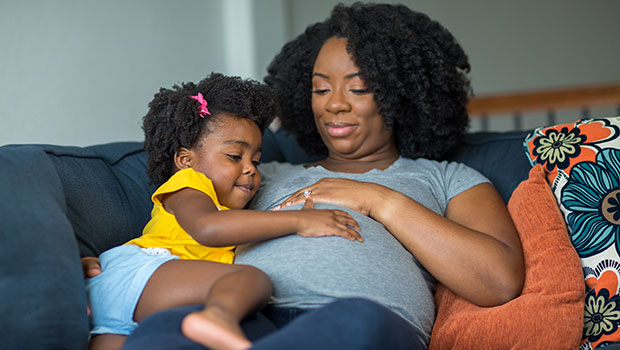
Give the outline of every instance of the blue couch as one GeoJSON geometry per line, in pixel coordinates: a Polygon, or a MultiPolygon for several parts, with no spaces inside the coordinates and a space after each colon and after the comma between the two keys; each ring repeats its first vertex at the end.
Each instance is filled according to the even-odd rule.
{"type": "MultiPolygon", "coordinates": [[[[146,173],[146,156],[139,141],[82,147],[72,147],[48,145],[9,145],[0,147],[0,194],[2,198],[0,269],[0,331],[3,349],[86,349],[89,324],[86,312],[86,298],[79,256],[94,256],[111,247],[122,243],[140,234],[150,215],[151,205],[150,196],[154,189],[149,183],[146,173]]],[[[509,132],[505,133],[474,133],[469,135],[465,143],[450,159],[468,164],[491,179],[507,202],[514,188],[527,177],[530,166],[525,157],[522,142],[527,132],[509,132]]],[[[292,136],[283,131],[274,133],[267,131],[263,143],[263,161],[285,161],[293,163],[303,163],[311,160],[298,146],[292,136]]]]}

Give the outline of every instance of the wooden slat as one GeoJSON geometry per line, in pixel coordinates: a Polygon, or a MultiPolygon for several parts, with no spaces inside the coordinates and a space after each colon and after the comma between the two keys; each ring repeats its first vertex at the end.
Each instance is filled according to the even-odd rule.
{"type": "Polygon", "coordinates": [[[560,109],[576,108],[580,109],[598,106],[620,106],[620,83],[613,83],[609,84],[589,85],[562,88],[544,89],[533,91],[484,95],[476,96],[471,99],[468,105],[468,111],[471,118],[490,117],[505,114],[511,114],[515,115],[527,112],[544,111],[556,111],[560,109]]]}

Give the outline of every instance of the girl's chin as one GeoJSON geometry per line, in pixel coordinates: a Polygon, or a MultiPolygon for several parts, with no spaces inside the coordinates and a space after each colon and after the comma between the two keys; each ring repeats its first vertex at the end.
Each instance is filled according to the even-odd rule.
{"type": "Polygon", "coordinates": [[[249,200],[242,199],[244,200],[238,199],[236,200],[232,199],[234,200],[229,200],[225,202],[220,200],[220,204],[230,209],[243,209],[249,202],[249,200]]]}

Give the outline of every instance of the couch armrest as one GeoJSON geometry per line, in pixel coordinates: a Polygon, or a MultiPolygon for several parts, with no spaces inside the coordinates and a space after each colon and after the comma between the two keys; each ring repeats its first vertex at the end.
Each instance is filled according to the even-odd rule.
{"type": "Polygon", "coordinates": [[[0,222],[0,231],[3,237],[0,247],[0,297],[3,301],[0,305],[0,329],[3,335],[3,347],[15,349],[87,348],[88,320],[86,313],[86,298],[82,273],[79,262],[79,252],[71,224],[66,216],[66,204],[60,180],[53,163],[40,146],[5,146],[0,148],[0,188],[3,218],[0,222]]]}
{"type": "Polygon", "coordinates": [[[0,331],[3,335],[3,347],[18,349],[87,349],[89,325],[86,309],[86,298],[83,275],[79,260],[81,255],[98,255],[103,251],[140,235],[145,224],[149,219],[152,206],[150,196],[154,189],[148,182],[146,174],[146,157],[140,142],[106,144],[87,147],[69,147],[46,145],[12,145],[0,147],[0,192],[3,217],[0,226],[4,244],[0,245],[0,298],[5,301],[0,306],[0,331]]]}

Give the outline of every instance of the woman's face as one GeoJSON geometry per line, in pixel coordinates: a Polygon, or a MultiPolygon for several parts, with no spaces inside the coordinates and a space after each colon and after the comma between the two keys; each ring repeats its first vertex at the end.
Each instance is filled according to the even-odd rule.
{"type": "Polygon", "coordinates": [[[397,152],[392,131],[387,129],[383,117],[378,112],[378,108],[372,94],[359,74],[359,68],[355,65],[346,49],[347,39],[333,37],[326,41],[319,53],[314,65],[312,81],[312,108],[316,126],[323,140],[329,151],[329,156],[347,159],[361,159],[379,154],[397,152]]]}

